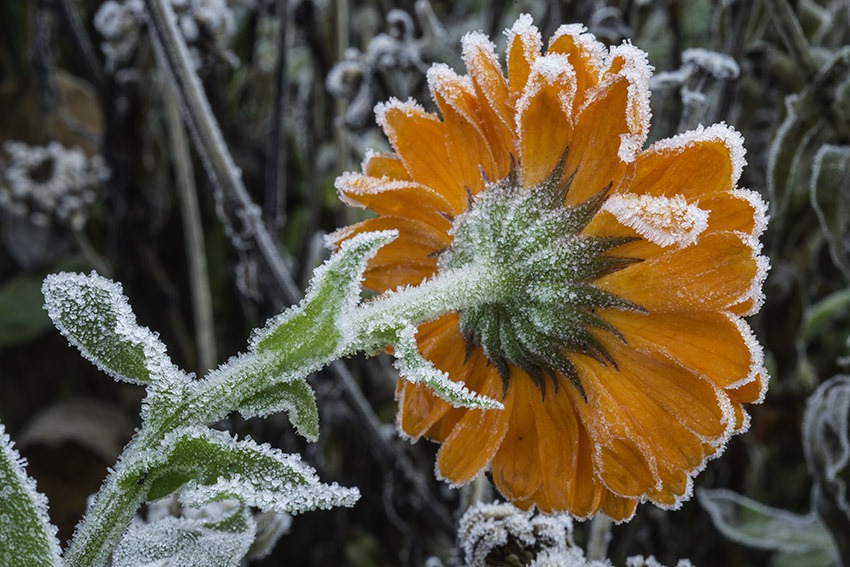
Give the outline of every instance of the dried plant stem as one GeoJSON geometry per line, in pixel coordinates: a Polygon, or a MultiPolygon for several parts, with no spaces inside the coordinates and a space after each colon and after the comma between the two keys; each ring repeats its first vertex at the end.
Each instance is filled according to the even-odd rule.
{"type": "Polygon", "coordinates": [[[600,513],[593,517],[590,526],[590,532],[588,537],[587,554],[587,558],[590,562],[596,560],[600,561],[605,559],[607,555],[607,549],[611,536],[612,521],[604,514],[600,513]]]}
{"type": "Polygon", "coordinates": [[[187,45],[178,27],[173,10],[168,0],[144,0],[149,16],[149,28],[160,64],[175,88],[184,119],[192,135],[197,150],[213,183],[218,186],[226,197],[234,202],[237,208],[235,213],[254,240],[283,297],[291,299],[299,297],[300,293],[291,276],[278,247],[262,220],[260,209],[251,199],[241,179],[241,174],[224,142],[220,128],[213,114],[202,85],[192,65],[187,45]]]}
{"type": "Polygon", "coordinates": [[[818,68],[813,58],[799,21],[788,0],[776,0],[768,10],[779,30],[783,41],[797,63],[797,68],[804,82],[811,80],[818,73],[818,68]]]}
{"type": "Polygon", "coordinates": [[[204,238],[189,147],[175,94],[171,89],[166,89],[164,94],[168,127],[171,140],[176,176],[176,186],[179,199],[185,246],[187,254],[191,297],[193,309],[195,339],[198,353],[197,368],[200,375],[215,367],[217,360],[211,297],[206,258],[204,238]]]}
{"type": "Polygon", "coordinates": [[[285,208],[287,192],[286,164],[288,147],[286,130],[284,126],[288,95],[286,70],[287,58],[288,0],[276,0],[276,10],[279,20],[279,28],[276,42],[278,57],[275,82],[275,94],[267,146],[265,181],[265,219],[275,234],[282,230],[286,221],[286,212],[285,208]]]}

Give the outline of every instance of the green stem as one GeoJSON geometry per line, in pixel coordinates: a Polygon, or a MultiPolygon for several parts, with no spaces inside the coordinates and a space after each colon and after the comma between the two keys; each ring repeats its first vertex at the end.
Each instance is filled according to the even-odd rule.
{"type": "Polygon", "coordinates": [[[417,286],[386,294],[356,308],[346,322],[354,331],[350,348],[346,349],[346,354],[361,351],[374,351],[391,342],[396,333],[406,326],[417,325],[433,320],[445,314],[486,302],[497,302],[509,287],[503,280],[504,275],[501,271],[482,266],[470,266],[460,269],[443,272],[417,286]]]}

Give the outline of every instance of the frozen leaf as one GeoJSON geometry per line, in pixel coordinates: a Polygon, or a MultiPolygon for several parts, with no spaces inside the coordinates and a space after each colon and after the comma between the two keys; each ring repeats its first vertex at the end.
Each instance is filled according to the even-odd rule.
{"type": "Polygon", "coordinates": [[[396,231],[380,231],[360,234],[344,242],[337,253],[315,271],[305,297],[299,306],[290,309],[269,321],[264,328],[255,334],[251,342],[251,350],[261,355],[268,354],[280,360],[282,366],[298,352],[297,360],[325,360],[328,355],[340,348],[345,329],[338,325],[342,323],[340,315],[350,311],[359,303],[362,275],[367,263],[381,247],[396,238],[396,231]]]}
{"type": "Polygon", "coordinates": [[[200,506],[213,501],[233,499],[265,511],[297,513],[320,508],[324,509],[339,505],[350,506],[359,498],[358,490],[320,483],[313,469],[302,463],[297,455],[288,455],[268,445],[260,445],[249,439],[238,441],[227,433],[198,426],[180,429],[167,435],[154,455],[139,458],[129,465],[122,481],[124,485],[140,482],[147,484],[147,501],[156,500],[181,489],[181,499],[186,505],[200,506]]]}
{"type": "Polygon", "coordinates": [[[171,567],[237,567],[253,542],[256,527],[250,513],[242,508],[237,508],[233,513],[222,518],[194,519],[168,517],[151,524],[132,526],[119,543],[113,555],[112,567],[150,567],[164,565],[171,567]]]}
{"type": "Polygon", "coordinates": [[[163,376],[175,377],[182,374],[169,359],[164,345],[153,332],[146,327],[139,326],[121,286],[93,272],[89,276],[65,272],[46,276],[41,290],[45,298],[45,308],[56,326],[80,352],[100,369],[114,378],[137,384],[144,384],[163,376]]]}
{"type": "Polygon", "coordinates": [[[24,471],[25,463],[18,454],[4,428],[0,423],[0,506],[0,565],[24,565],[35,567],[62,566],[61,554],[56,534],[57,528],[49,522],[46,498],[36,490],[35,482],[24,471]]]}
{"type": "Polygon", "coordinates": [[[319,419],[314,392],[304,379],[294,379],[286,382],[276,382],[249,398],[242,400],[239,407],[239,411],[245,418],[256,417],[263,417],[280,412],[286,412],[290,421],[300,434],[310,441],[317,441],[319,433],[319,419]]]}
{"type": "Polygon", "coordinates": [[[842,557],[849,550],[846,536],[850,528],[850,499],[847,494],[850,481],[850,376],[838,375],[818,387],[808,401],[803,423],[804,452],[809,469],[815,479],[814,499],[815,507],[823,522],[832,533],[837,545],[842,546],[842,557]]]}
{"type": "Polygon", "coordinates": [[[728,539],[750,547],[798,554],[821,550],[830,550],[835,557],[835,548],[830,534],[815,514],[799,515],[783,510],[769,507],[729,490],[721,489],[701,489],[696,492],[702,506],[709,514],[716,528],[728,539]]]}
{"type": "Polygon", "coordinates": [[[849,279],[850,276],[850,203],[850,146],[838,146],[824,145],[818,151],[815,157],[810,189],[811,201],[829,243],[830,252],[834,263],[849,279]]]}
{"type": "Polygon", "coordinates": [[[434,367],[432,363],[423,357],[419,352],[415,338],[416,329],[410,326],[405,328],[398,333],[398,339],[394,344],[394,353],[396,357],[396,366],[402,377],[413,383],[422,383],[432,389],[437,395],[456,407],[464,407],[476,409],[504,409],[503,403],[471,391],[461,382],[452,381],[447,374],[434,367]]]}

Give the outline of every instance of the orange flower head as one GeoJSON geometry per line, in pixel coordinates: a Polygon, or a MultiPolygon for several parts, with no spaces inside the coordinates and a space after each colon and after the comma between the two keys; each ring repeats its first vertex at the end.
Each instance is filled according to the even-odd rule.
{"type": "Polygon", "coordinates": [[[399,427],[414,440],[424,436],[441,443],[437,459],[438,474],[453,485],[466,484],[490,464],[496,488],[517,507],[568,512],[581,519],[602,511],[618,522],[630,518],[641,500],[674,509],[691,494],[693,476],[722,451],[731,436],[746,429],[750,420],[741,405],[762,401],[767,384],[761,348],[743,317],[758,311],[767,264],[757,241],[766,224],[765,204],[756,193],[736,187],[745,161],[742,136],[724,124],[696,129],[644,148],[649,122],[649,67],[644,53],[627,43],[607,50],[579,25],[561,26],[542,53],[542,40],[530,17],[523,14],[507,33],[507,78],[492,43],[482,33],[469,33],[462,39],[465,77],[438,63],[428,73],[429,86],[443,119],[411,101],[379,103],[375,113],[395,152],[366,155],[362,173],[345,173],[335,183],[344,202],[372,209],[378,216],[338,231],[332,238],[338,244],[360,232],[395,229],[399,237],[378,251],[364,274],[364,286],[382,292],[470,266],[487,268],[503,291],[494,298],[419,325],[416,339],[420,353],[452,379],[504,404],[504,410],[455,407],[421,384],[399,380],[399,427]]]}

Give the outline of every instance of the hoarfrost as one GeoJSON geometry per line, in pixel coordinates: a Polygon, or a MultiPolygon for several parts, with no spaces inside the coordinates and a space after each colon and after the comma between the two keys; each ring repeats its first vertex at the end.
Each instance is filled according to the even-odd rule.
{"type": "Polygon", "coordinates": [[[93,363],[101,370],[115,379],[138,384],[143,384],[159,378],[167,378],[176,383],[187,381],[188,377],[172,363],[167,354],[165,345],[158,339],[158,335],[147,328],[138,325],[121,285],[104,278],[93,271],[88,275],[64,272],[46,276],[42,288],[45,299],[45,308],[55,325],[71,344],[79,349],[82,355],[93,363]]]}
{"type": "Polygon", "coordinates": [[[24,564],[34,567],[58,567],[62,565],[61,553],[57,537],[57,528],[49,522],[47,498],[37,490],[35,481],[25,473],[26,463],[17,452],[2,423],[0,423],[0,445],[3,449],[0,453],[0,539],[3,543],[0,553],[0,564],[5,565],[24,564]]]}
{"type": "Polygon", "coordinates": [[[567,120],[571,118],[577,87],[575,72],[566,55],[556,54],[550,54],[538,58],[533,62],[528,80],[516,105],[516,124],[522,124],[522,116],[528,109],[533,98],[537,96],[545,85],[556,85],[559,102],[567,120]]]}
{"type": "Polygon", "coordinates": [[[648,62],[646,53],[627,42],[611,48],[608,57],[609,65],[619,58],[623,60],[622,68],[617,74],[623,76],[628,82],[628,98],[626,112],[627,125],[630,133],[621,135],[621,141],[617,156],[625,163],[630,163],[634,160],[646,141],[651,119],[649,83],[653,68],[648,62]]]}
{"type": "Polygon", "coordinates": [[[113,554],[112,567],[151,567],[155,565],[167,565],[171,567],[238,567],[248,551],[254,539],[256,527],[249,511],[237,508],[228,518],[197,519],[168,517],[153,523],[132,526],[119,543],[113,554]]]}
{"type": "Polygon", "coordinates": [[[487,504],[479,502],[469,508],[460,521],[458,532],[458,545],[463,551],[467,567],[485,567],[492,564],[488,560],[503,553],[514,553],[517,548],[537,558],[530,564],[539,567],[561,566],[566,567],[603,567],[605,563],[587,563],[581,550],[575,546],[572,538],[573,520],[568,514],[546,516],[522,511],[509,504],[487,504]]]}
{"type": "Polygon", "coordinates": [[[423,383],[433,390],[436,394],[455,407],[490,409],[504,409],[503,403],[471,391],[462,382],[451,380],[447,374],[435,368],[432,363],[420,355],[415,338],[416,329],[412,326],[407,326],[398,333],[398,340],[394,346],[396,361],[395,365],[402,377],[413,383],[423,383]]]}
{"type": "Polygon", "coordinates": [[[695,205],[689,204],[681,194],[671,197],[659,197],[648,195],[614,194],[605,202],[603,209],[615,216],[620,223],[633,229],[641,236],[662,247],[676,245],[681,248],[694,244],[700,235],[708,226],[709,213],[695,205]]]}
{"type": "Polygon", "coordinates": [[[523,13],[518,18],[510,29],[505,30],[504,33],[507,38],[507,47],[506,51],[509,55],[513,48],[514,41],[518,38],[523,42],[523,56],[530,62],[541,53],[542,45],[542,41],[540,33],[538,29],[533,23],[533,17],[529,14],[523,13]]]}
{"type": "Polygon", "coordinates": [[[721,122],[707,127],[699,125],[694,129],[654,143],[648,151],[660,152],[671,151],[681,151],[688,146],[705,142],[719,142],[727,148],[732,165],[732,170],[730,178],[730,187],[735,187],[742,174],[743,168],[747,163],[745,157],[746,151],[743,136],[733,128],[721,122]]]}
{"type": "MultiPolygon", "coordinates": [[[[663,565],[656,560],[654,556],[645,557],[641,555],[636,555],[626,559],[626,567],[663,567],[663,565]]],[[[694,567],[690,560],[686,559],[680,559],[674,567],[694,567]]]]}

